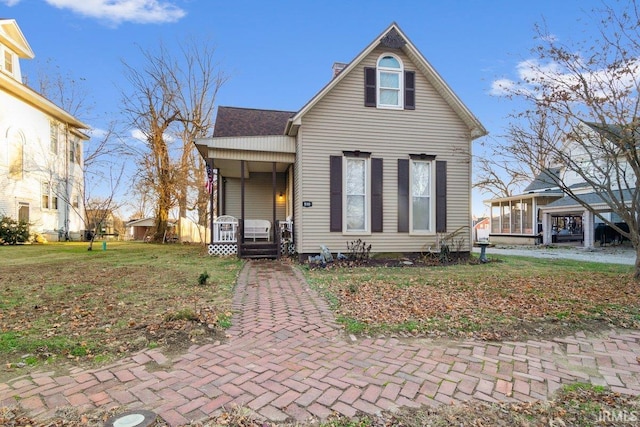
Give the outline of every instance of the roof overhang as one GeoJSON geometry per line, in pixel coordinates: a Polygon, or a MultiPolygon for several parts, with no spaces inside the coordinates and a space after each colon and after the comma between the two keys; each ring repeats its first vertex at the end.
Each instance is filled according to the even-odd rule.
{"type": "Polygon", "coordinates": [[[394,22],[386,29],[319,92],[294,116],[289,120],[285,133],[295,137],[302,122],[302,117],[311,109],[366,57],[379,46],[382,40],[391,30],[395,30],[406,42],[401,49],[415,64],[443,98],[460,117],[469,129],[472,140],[488,134],[487,130],[463,103],[426,59],[394,22]]]}
{"type": "Polygon", "coordinates": [[[272,172],[274,162],[276,166],[276,172],[284,172],[289,166],[295,162],[295,138],[283,135],[273,135],[269,136],[231,137],[209,138],[195,139],[196,148],[204,158],[213,160],[213,166],[219,170],[221,175],[225,177],[238,178],[242,176],[241,169],[241,162],[245,160],[244,177],[248,178],[251,172],[272,172]]]}
{"type": "Polygon", "coordinates": [[[17,53],[20,58],[31,59],[35,57],[34,53],[20,29],[15,19],[0,19],[0,42],[10,48],[17,53]]]}
{"type": "MultiPolygon", "coordinates": [[[[89,126],[77,119],[72,115],[50,101],[27,86],[0,72],[0,89],[3,90],[39,110],[49,115],[53,118],[70,126],[79,129],[89,129],[89,126]]],[[[89,139],[88,136],[78,131],[79,136],[89,139]]]]}
{"type": "Polygon", "coordinates": [[[512,201],[516,201],[526,199],[534,199],[544,197],[556,197],[560,198],[565,195],[561,192],[528,192],[530,193],[525,193],[507,197],[489,199],[482,201],[486,205],[493,203],[512,201]]]}

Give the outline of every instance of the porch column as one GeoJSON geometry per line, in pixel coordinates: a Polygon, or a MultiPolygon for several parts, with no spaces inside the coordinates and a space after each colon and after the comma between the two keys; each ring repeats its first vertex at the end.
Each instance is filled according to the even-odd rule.
{"type": "Polygon", "coordinates": [[[245,161],[241,160],[240,164],[241,184],[241,221],[244,221],[241,225],[241,229],[243,230],[241,238],[241,243],[244,243],[244,230],[245,208],[245,177],[244,179],[245,173],[245,161]]]}
{"type": "Polygon", "coordinates": [[[272,228],[274,232],[273,238],[273,242],[276,242],[276,233],[278,232],[276,229],[276,195],[277,185],[276,166],[276,162],[273,162],[272,165],[272,215],[273,217],[272,228]]]}
{"type": "Polygon", "coordinates": [[[583,238],[583,244],[585,248],[594,248],[594,235],[595,230],[594,215],[591,211],[585,210],[582,216],[583,238]]]}
{"type": "Polygon", "coordinates": [[[550,213],[543,213],[542,223],[543,239],[543,244],[548,245],[552,244],[552,218],[550,213]]]}
{"type": "MultiPolygon", "coordinates": [[[[210,243],[213,244],[214,242],[214,191],[213,187],[214,183],[210,181],[211,191],[208,198],[210,198],[209,203],[210,216],[209,220],[210,232],[210,243]]],[[[207,162],[208,169],[210,168],[212,175],[214,170],[214,161],[211,157],[207,162]]],[[[207,170],[207,180],[213,179],[213,176],[210,177],[207,170]]],[[[218,185],[216,182],[216,188],[218,185]]],[[[219,192],[218,195],[219,198],[219,192]]]]}

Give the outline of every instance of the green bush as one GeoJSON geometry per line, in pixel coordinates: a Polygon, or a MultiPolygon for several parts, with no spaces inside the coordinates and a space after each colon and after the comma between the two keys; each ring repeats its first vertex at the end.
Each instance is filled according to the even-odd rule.
{"type": "Polygon", "coordinates": [[[25,220],[18,221],[6,216],[2,216],[0,219],[0,243],[14,245],[18,243],[26,243],[29,239],[29,225],[25,220]]]}

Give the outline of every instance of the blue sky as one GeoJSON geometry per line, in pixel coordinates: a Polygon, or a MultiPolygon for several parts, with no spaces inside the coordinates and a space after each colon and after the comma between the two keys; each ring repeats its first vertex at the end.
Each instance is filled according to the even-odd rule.
{"type": "MultiPolygon", "coordinates": [[[[122,90],[125,86],[122,61],[134,66],[141,61],[140,48],[151,51],[160,41],[171,49],[192,36],[215,45],[220,68],[231,77],[218,93],[217,104],[221,105],[297,111],[329,81],[333,62],[349,62],[394,20],[491,134],[483,142],[489,145],[493,138],[499,138],[508,122],[507,116],[516,106],[492,93],[492,84],[502,78],[517,79],[517,65],[530,58],[529,50],[534,44],[534,24],[545,22],[550,30],[560,41],[581,40],[590,36],[585,21],[591,10],[603,6],[601,0],[538,0],[534,1],[450,0],[381,1],[377,0],[272,1],[261,0],[0,0],[0,18],[15,18],[36,55],[36,60],[22,62],[22,73],[35,80],[37,71],[47,60],[53,60],[64,72],[85,79],[90,98],[96,104],[95,117],[87,123],[99,130],[118,113],[122,90]]],[[[487,212],[481,201],[490,197],[474,192],[473,214],[487,212]]],[[[484,149],[476,139],[473,154],[481,155],[484,149]]]]}

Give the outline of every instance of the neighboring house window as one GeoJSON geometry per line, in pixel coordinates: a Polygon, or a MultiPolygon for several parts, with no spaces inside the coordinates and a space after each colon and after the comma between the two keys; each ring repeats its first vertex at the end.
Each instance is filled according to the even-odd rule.
{"type": "Polygon", "coordinates": [[[382,232],[382,159],[376,158],[371,158],[371,154],[357,151],[349,152],[344,151],[343,156],[330,156],[330,232],[359,233],[382,232]]]}
{"type": "Polygon", "coordinates": [[[76,142],[74,141],[70,141],[69,148],[69,160],[71,163],[75,163],[76,161],[76,142]]]}
{"type": "Polygon", "coordinates": [[[57,122],[53,121],[50,121],[50,148],[51,152],[57,154],[58,152],[58,148],[59,130],[57,122]]]}
{"type": "Polygon", "coordinates": [[[376,68],[365,67],[365,106],[370,107],[415,110],[415,72],[411,71],[404,71],[404,67],[402,61],[397,56],[390,54],[383,54],[378,60],[376,68]]]}
{"type": "Polygon", "coordinates": [[[42,182],[42,209],[46,209],[57,210],[58,208],[58,198],[53,188],[49,182],[42,182]]]}
{"type": "Polygon", "coordinates": [[[411,194],[411,206],[410,210],[411,220],[411,231],[416,232],[428,232],[432,231],[433,208],[432,187],[432,161],[411,160],[410,164],[411,168],[410,180],[411,194]]]}
{"type": "Polygon", "coordinates": [[[50,189],[49,182],[43,182],[41,191],[42,195],[42,201],[41,205],[42,209],[50,209],[50,189]]]}
{"type": "Polygon", "coordinates": [[[5,49],[4,54],[4,69],[7,73],[12,74],[13,74],[13,55],[11,51],[5,49]]]}
{"type": "Polygon", "coordinates": [[[73,202],[73,204],[72,202],[73,207],[77,209],[80,205],[80,196],[78,195],[74,195],[72,198],[73,202]]]}
{"type": "Polygon", "coordinates": [[[419,155],[411,155],[409,159],[398,159],[398,232],[432,233],[437,232],[446,232],[447,212],[446,161],[434,161],[436,156],[421,154],[419,155]]]}

